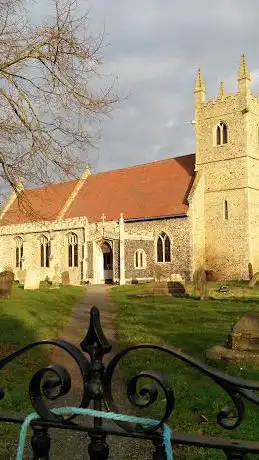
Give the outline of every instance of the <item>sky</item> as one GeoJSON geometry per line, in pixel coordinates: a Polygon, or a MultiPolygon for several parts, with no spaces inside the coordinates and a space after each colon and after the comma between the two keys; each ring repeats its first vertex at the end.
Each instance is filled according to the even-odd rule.
{"type": "Polygon", "coordinates": [[[99,171],[117,168],[195,152],[194,127],[190,124],[194,116],[194,104],[193,91],[195,76],[198,67],[202,68],[206,84],[208,97],[213,98],[217,94],[220,80],[225,80],[226,92],[235,92],[237,88],[237,75],[240,57],[242,53],[246,54],[250,71],[253,78],[253,90],[259,94],[259,4],[258,0],[220,0],[216,2],[205,0],[89,0],[87,4],[90,28],[95,33],[101,33],[105,27],[105,41],[107,45],[103,50],[103,62],[102,73],[113,76],[118,84],[118,90],[123,99],[119,106],[102,125],[102,137],[96,150],[90,153],[94,170],[99,171]]]}

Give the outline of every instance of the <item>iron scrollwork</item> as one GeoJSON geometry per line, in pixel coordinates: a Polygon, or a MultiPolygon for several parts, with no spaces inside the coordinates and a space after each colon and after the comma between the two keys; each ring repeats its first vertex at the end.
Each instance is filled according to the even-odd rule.
{"type": "MultiPolygon", "coordinates": [[[[66,418],[62,416],[54,414],[46,404],[45,400],[52,402],[69,393],[71,386],[71,376],[68,370],[61,366],[56,364],[39,370],[33,375],[29,384],[29,392],[32,405],[40,419],[31,423],[34,431],[32,439],[32,446],[35,459],[43,458],[49,459],[50,438],[48,434],[48,427],[87,432],[91,440],[88,448],[90,460],[106,460],[109,456],[109,448],[106,442],[107,434],[151,440],[155,446],[154,459],[164,459],[165,455],[162,443],[161,428],[163,424],[167,422],[174,410],[175,394],[166,378],[159,373],[152,371],[143,371],[134,376],[127,384],[127,397],[133,408],[150,408],[158,399],[159,392],[163,391],[164,411],[156,426],[150,427],[129,424],[125,422],[113,422],[119,426],[120,430],[103,428],[103,419],[95,417],[92,426],[80,425],[76,423],[76,417],[72,415],[66,418]],[[147,379],[149,383],[142,383],[147,379]]],[[[207,376],[225,391],[227,395],[231,398],[236,409],[236,415],[234,419],[228,408],[223,408],[217,415],[217,423],[225,429],[232,430],[238,427],[243,421],[245,412],[245,400],[259,406],[259,398],[256,393],[259,389],[259,384],[232,377],[224,374],[175,349],[153,344],[141,344],[127,347],[112,357],[106,367],[103,362],[103,356],[111,351],[111,347],[101,327],[99,309],[92,307],[90,313],[90,321],[89,328],[85,337],[80,344],[81,350],[74,345],[64,340],[53,340],[41,341],[30,344],[0,360],[0,370],[18,357],[35,347],[49,345],[62,349],[72,357],[80,371],[83,391],[79,407],[87,408],[91,402],[94,409],[120,412],[115,403],[113,392],[114,373],[123,358],[132,352],[147,349],[165,353],[193,367],[207,376]]],[[[174,444],[219,449],[223,451],[228,459],[244,459],[248,452],[259,454],[259,443],[235,441],[188,434],[174,433],[174,444]]],[[[23,417],[12,417],[2,413],[0,420],[12,423],[22,423],[23,417]]],[[[0,390],[0,399],[4,398],[4,390],[0,390]]]]}

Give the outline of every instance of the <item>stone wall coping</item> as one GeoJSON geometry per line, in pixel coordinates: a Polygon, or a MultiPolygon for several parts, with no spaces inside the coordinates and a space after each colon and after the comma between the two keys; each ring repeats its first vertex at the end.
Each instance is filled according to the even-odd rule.
{"type": "Polygon", "coordinates": [[[24,224],[20,224],[16,225],[15,224],[7,226],[0,226],[0,235],[11,235],[21,233],[25,234],[26,233],[36,233],[44,231],[50,231],[67,230],[73,228],[80,228],[84,227],[88,225],[88,221],[85,217],[83,218],[73,218],[50,222],[50,221],[33,222],[24,224]]]}

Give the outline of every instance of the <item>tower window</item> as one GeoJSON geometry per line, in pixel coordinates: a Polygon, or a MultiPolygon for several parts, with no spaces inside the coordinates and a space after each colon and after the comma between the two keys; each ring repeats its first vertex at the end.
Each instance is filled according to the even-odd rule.
{"type": "Polygon", "coordinates": [[[224,216],[225,220],[228,220],[229,216],[228,202],[226,199],[224,202],[224,216]]]}
{"type": "Polygon", "coordinates": [[[217,126],[216,131],[216,144],[219,145],[223,145],[228,143],[228,129],[226,123],[221,121],[217,126]]]}

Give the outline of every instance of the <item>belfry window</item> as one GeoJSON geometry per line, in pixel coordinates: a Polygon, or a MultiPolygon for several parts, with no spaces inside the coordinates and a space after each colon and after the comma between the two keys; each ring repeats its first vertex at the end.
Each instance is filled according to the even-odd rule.
{"type": "Polygon", "coordinates": [[[219,145],[223,145],[228,143],[228,129],[226,123],[225,123],[221,121],[217,126],[216,129],[216,144],[219,145]]]}
{"type": "Polygon", "coordinates": [[[163,232],[158,236],[157,243],[157,262],[170,262],[171,260],[171,244],[170,240],[168,236],[165,232],[163,232]]]}
{"type": "Polygon", "coordinates": [[[18,268],[22,269],[23,255],[23,239],[20,237],[16,237],[15,240],[15,248],[16,264],[16,268],[18,268]]]}
{"type": "Polygon", "coordinates": [[[76,234],[74,233],[70,233],[68,236],[68,266],[71,267],[78,267],[78,238],[76,234]]]}
{"type": "Polygon", "coordinates": [[[228,202],[226,199],[224,202],[224,216],[225,220],[228,220],[229,216],[228,202]]]}
{"type": "Polygon", "coordinates": [[[40,247],[41,263],[41,267],[46,267],[47,269],[50,265],[50,242],[46,236],[44,235],[42,235],[40,239],[40,247]]]}

